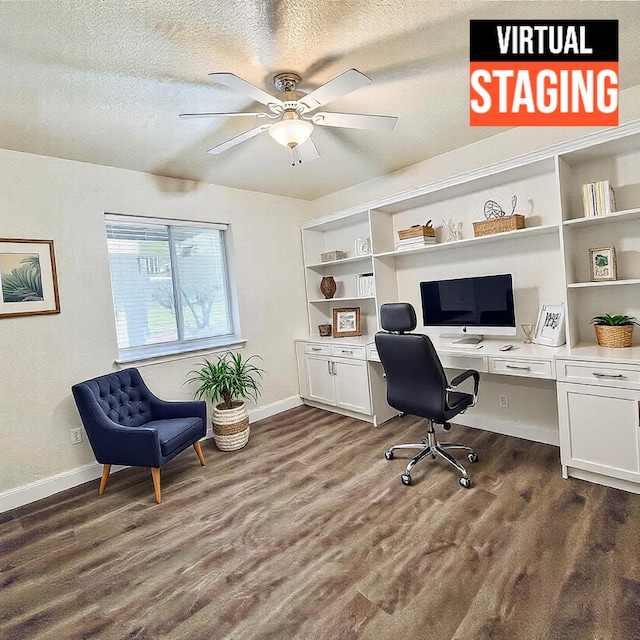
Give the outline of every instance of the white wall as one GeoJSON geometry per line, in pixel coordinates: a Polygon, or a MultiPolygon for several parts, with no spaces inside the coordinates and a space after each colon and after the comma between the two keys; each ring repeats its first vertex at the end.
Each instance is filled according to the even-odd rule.
{"type": "MultiPolygon", "coordinates": [[[[247,340],[246,354],[260,353],[267,373],[259,406],[271,405],[298,395],[293,336],[306,333],[305,297],[298,222],[308,216],[309,202],[159,177],[142,173],[8,151],[0,149],[0,237],[9,238],[53,239],[55,247],[61,308],[59,315],[0,318],[0,432],[4,444],[0,448],[0,495],[95,462],[87,442],[72,447],[69,430],[81,425],[69,388],[74,383],[116,369],[117,346],[112,306],[104,224],[104,212],[120,213],[189,220],[231,222],[242,333],[247,340]]],[[[167,399],[192,399],[192,389],[183,385],[187,373],[202,357],[197,356],[137,365],[154,392],[167,399]]]]}

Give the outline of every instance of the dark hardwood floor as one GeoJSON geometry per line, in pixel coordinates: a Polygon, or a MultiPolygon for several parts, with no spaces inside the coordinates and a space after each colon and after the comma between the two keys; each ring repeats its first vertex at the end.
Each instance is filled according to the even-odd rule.
{"type": "Polygon", "coordinates": [[[456,472],[441,461],[423,461],[414,469],[414,485],[405,488],[399,480],[407,460],[398,455],[392,462],[382,458],[387,445],[423,437],[424,422],[407,416],[376,429],[366,423],[304,406],[253,425],[250,442],[241,452],[221,453],[210,439],[202,444],[207,466],[202,468],[191,449],[163,468],[163,503],[156,506],[149,470],[129,469],[112,476],[104,496],[97,496],[98,480],[0,516],[0,639],[46,639],[333,640],[346,639],[397,640],[617,640],[640,639],[640,496],[579,481],[561,479],[558,448],[461,427],[439,436],[476,446],[481,462],[468,466],[474,485],[470,491],[459,486],[456,472]]]}

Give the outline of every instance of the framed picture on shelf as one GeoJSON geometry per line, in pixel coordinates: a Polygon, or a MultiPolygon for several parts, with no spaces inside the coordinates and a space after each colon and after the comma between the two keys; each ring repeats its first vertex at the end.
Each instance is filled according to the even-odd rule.
{"type": "Polygon", "coordinates": [[[593,248],[589,248],[590,272],[591,281],[609,281],[617,279],[617,270],[615,249],[612,245],[607,247],[593,248]]]}
{"type": "Polygon", "coordinates": [[[0,318],[27,315],[54,314],[60,311],[53,240],[0,239],[0,318]]]}
{"type": "Polygon", "coordinates": [[[333,308],[333,338],[359,336],[361,336],[361,327],[360,308],[333,308]]]}
{"type": "Polygon", "coordinates": [[[564,303],[541,304],[532,342],[536,344],[555,347],[565,344],[564,303]]]}

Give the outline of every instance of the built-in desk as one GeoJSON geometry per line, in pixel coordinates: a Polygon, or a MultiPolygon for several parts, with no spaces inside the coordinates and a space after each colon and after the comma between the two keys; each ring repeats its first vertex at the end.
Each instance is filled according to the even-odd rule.
{"type": "MultiPolygon", "coordinates": [[[[453,338],[431,338],[445,369],[458,370],[475,369],[481,373],[479,402],[473,409],[456,417],[456,423],[507,435],[560,446],[562,474],[640,493],[640,347],[624,349],[609,349],[586,343],[575,346],[554,348],[514,341],[511,351],[499,351],[506,340],[485,339],[477,348],[462,348],[452,344],[453,338]]],[[[355,338],[335,339],[303,339],[296,342],[301,395],[307,404],[332,409],[379,425],[398,413],[386,403],[386,381],[372,335],[355,338]]]]}
{"type": "MultiPolygon", "coordinates": [[[[430,337],[444,367],[454,369],[474,369],[482,373],[487,373],[531,378],[556,379],[555,358],[565,347],[556,348],[515,342],[509,343],[504,340],[483,340],[477,348],[460,347],[453,344],[454,338],[440,338],[430,337]],[[513,344],[513,348],[508,351],[500,351],[500,347],[505,344],[513,344]]],[[[375,362],[380,362],[374,343],[367,345],[367,360],[375,362]]]]}
{"type": "MultiPolygon", "coordinates": [[[[478,348],[459,347],[452,344],[455,338],[430,337],[445,369],[459,370],[474,369],[481,373],[479,402],[472,410],[456,417],[456,423],[554,445],[559,445],[558,419],[556,401],[556,372],[555,359],[565,347],[550,347],[513,341],[489,339],[482,340],[478,348]],[[500,351],[500,347],[506,343],[514,345],[510,351],[500,351]]],[[[367,358],[370,363],[370,370],[380,376],[381,364],[374,342],[367,346],[367,358]]]]}

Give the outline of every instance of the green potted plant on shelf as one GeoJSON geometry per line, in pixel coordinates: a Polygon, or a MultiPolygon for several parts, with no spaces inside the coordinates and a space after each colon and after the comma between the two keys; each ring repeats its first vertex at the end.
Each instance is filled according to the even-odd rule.
{"type": "Polygon", "coordinates": [[[591,322],[594,326],[596,334],[597,341],[600,346],[617,348],[620,347],[630,347],[632,343],[634,325],[640,324],[636,318],[626,315],[614,315],[604,314],[592,318],[591,322]]]}
{"type": "Polygon", "coordinates": [[[260,357],[255,355],[245,358],[238,352],[227,351],[214,362],[205,359],[200,368],[189,372],[188,383],[195,383],[199,385],[195,392],[195,398],[209,400],[212,407],[213,440],[221,451],[230,451],[240,449],[247,444],[249,436],[249,419],[245,399],[251,399],[256,401],[261,391],[260,380],[265,372],[250,361],[260,357]]]}

